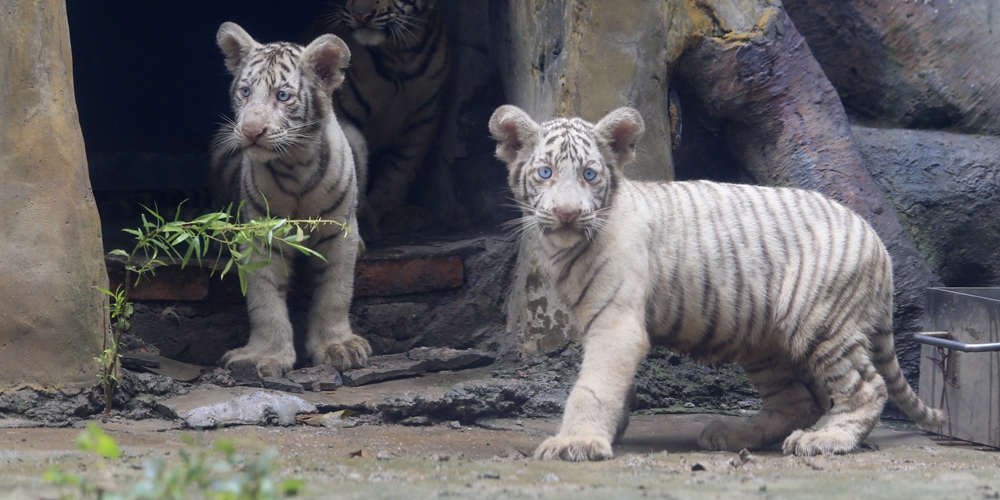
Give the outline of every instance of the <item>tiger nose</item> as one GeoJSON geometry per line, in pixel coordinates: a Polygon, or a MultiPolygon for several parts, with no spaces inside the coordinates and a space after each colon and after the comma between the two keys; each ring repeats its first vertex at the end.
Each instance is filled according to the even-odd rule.
{"type": "Polygon", "coordinates": [[[566,224],[573,222],[581,213],[580,209],[566,209],[555,208],[553,211],[558,219],[561,223],[566,224]]]}
{"type": "Polygon", "coordinates": [[[367,13],[358,14],[356,13],[354,14],[355,18],[361,23],[364,23],[373,16],[373,12],[369,12],[367,13]]]}
{"type": "Polygon", "coordinates": [[[267,131],[266,127],[244,125],[241,130],[244,136],[250,140],[254,142],[258,141],[260,139],[265,135],[267,131]]]}

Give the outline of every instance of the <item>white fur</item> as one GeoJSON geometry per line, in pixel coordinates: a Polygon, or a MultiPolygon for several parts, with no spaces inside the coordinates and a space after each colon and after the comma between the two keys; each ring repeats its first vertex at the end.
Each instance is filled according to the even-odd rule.
{"type": "Polygon", "coordinates": [[[498,143],[497,156],[508,163],[510,187],[524,214],[522,229],[539,233],[541,261],[559,295],[583,329],[584,358],[578,379],[569,397],[559,433],[541,444],[534,455],[540,459],[599,460],[612,457],[611,441],[627,424],[626,399],[639,366],[653,342],[686,353],[706,363],[733,362],[743,367],[762,395],[763,409],[754,417],[735,424],[714,423],[705,428],[698,443],[706,449],[740,451],[783,441],[786,454],[845,453],[855,448],[874,426],[888,395],[919,424],[932,428],[942,423],[942,412],[925,408],[905,382],[893,351],[891,330],[892,278],[890,258],[875,232],[860,216],[816,192],[701,182],[646,183],[627,180],[621,173],[644,129],[640,115],[629,107],[615,110],[595,125],[576,118],[553,120],[539,125],[518,108],[504,105],[494,113],[489,126],[498,143]],[[830,417],[820,429],[806,432],[825,412],[830,417]]]}
{"type": "MultiPolygon", "coordinates": [[[[234,78],[232,89],[236,120],[221,130],[213,158],[213,184],[223,204],[244,202],[242,216],[246,220],[268,215],[297,219],[321,219],[347,223],[349,230],[345,233],[338,225],[324,224],[310,234],[304,243],[326,259],[308,258],[309,272],[317,274],[305,345],[313,364],[330,364],[341,370],[365,365],[371,349],[367,341],[352,333],[348,315],[353,289],[355,260],[363,245],[355,229],[359,184],[363,184],[367,153],[362,136],[352,127],[347,128],[347,136],[334,115],[329,95],[340,85],[351,54],[342,40],[333,35],[323,35],[306,47],[283,43],[261,45],[234,23],[223,23],[217,38],[234,78]],[[282,69],[280,64],[249,64],[253,60],[279,60],[288,70],[282,69]],[[284,102],[277,97],[280,91],[290,94],[284,102]]],[[[296,250],[278,244],[271,252],[252,256],[251,261],[267,260],[272,263],[248,276],[247,304],[252,332],[247,346],[227,352],[222,359],[227,365],[238,361],[252,361],[262,376],[280,376],[293,367],[296,357],[286,301],[296,250]]],[[[263,242],[255,242],[255,247],[264,248],[263,242]]]]}

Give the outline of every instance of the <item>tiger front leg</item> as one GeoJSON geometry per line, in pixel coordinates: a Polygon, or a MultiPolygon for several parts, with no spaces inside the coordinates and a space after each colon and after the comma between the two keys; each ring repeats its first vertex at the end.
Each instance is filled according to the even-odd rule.
{"type": "Polygon", "coordinates": [[[372,350],[368,341],[352,332],[349,320],[349,311],[353,292],[354,274],[359,238],[355,230],[345,237],[341,232],[331,236],[320,250],[327,260],[310,259],[316,272],[319,283],[314,294],[309,316],[309,322],[306,346],[314,365],[328,364],[341,371],[365,366],[372,350]]]}
{"type": "MultiPolygon", "coordinates": [[[[288,312],[286,300],[290,271],[288,264],[276,249],[271,264],[248,275],[246,298],[251,330],[250,339],[245,347],[230,350],[222,357],[222,361],[227,367],[238,361],[248,361],[253,363],[261,377],[281,377],[294,366],[296,355],[293,342],[293,332],[288,312]]],[[[266,259],[266,256],[260,256],[255,259],[266,259]]]]}
{"type": "MultiPolygon", "coordinates": [[[[372,186],[367,196],[367,201],[378,225],[386,235],[417,230],[430,224],[430,214],[421,207],[407,204],[409,189],[418,176],[430,146],[433,142],[436,125],[418,128],[399,138],[392,147],[378,156],[375,175],[370,175],[369,182],[372,186]]],[[[365,219],[370,219],[370,214],[365,219]]]]}
{"type": "Polygon", "coordinates": [[[572,461],[603,460],[613,458],[611,443],[627,424],[626,405],[638,367],[648,352],[649,342],[642,323],[632,318],[623,318],[604,312],[608,319],[597,318],[584,339],[584,355],[579,377],[568,398],[561,426],[558,434],[545,440],[535,451],[534,458],[544,460],[559,459],[572,461]]]}

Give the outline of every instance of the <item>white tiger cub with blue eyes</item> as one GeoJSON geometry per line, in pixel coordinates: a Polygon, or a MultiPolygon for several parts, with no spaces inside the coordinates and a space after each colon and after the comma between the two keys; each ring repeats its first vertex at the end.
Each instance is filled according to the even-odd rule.
{"type": "MultiPolygon", "coordinates": [[[[320,225],[303,243],[327,259],[308,258],[307,263],[317,282],[311,306],[305,345],[313,364],[330,364],[340,370],[363,366],[372,352],[368,341],[352,333],[348,315],[353,292],[355,260],[361,243],[356,228],[359,185],[363,186],[366,157],[363,140],[355,128],[340,127],[332,109],[331,94],[342,84],[351,53],[342,40],[334,35],[322,35],[306,47],[284,42],[260,44],[235,23],[223,23],[216,38],[224,54],[226,65],[234,77],[230,92],[235,119],[220,129],[213,152],[212,187],[220,206],[243,202],[242,219],[247,220],[267,215],[297,219],[323,219],[346,223],[350,229],[345,232],[337,225],[320,225]]],[[[228,365],[238,361],[252,361],[261,376],[281,376],[293,367],[296,357],[286,300],[295,251],[288,248],[275,248],[271,255],[260,257],[272,260],[271,264],[248,275],[247,302],[251,331],[248,345],[227,352],[222,359],[228,365]]]]}
{"type": "Polygon", "coordinates": [[[652,344],[663,345],[706,363],[732,362],[741,365],[760,393],[764,408],[751,418],[710,424],[702,431],[698,445],[709,450],[755,449],[783,441],[783,452],[802,456],[853,451],[875,426],[887,396],[922,427],[941,427],[944,413],[926,407],[907,384],[895,356],[891,326],[893,285],[890,258],[874,230],[858,214],[820,194],[806,190],[699,182],[641,182],[625,179],[621,169],[634,158],[634,146],[645,130],[641,116],[631,108],[616,109],[594,125],[578,118],[552,120],[539,125],[518,107],[502,106],[492,116],[489,129],[498,142],[497,156],[509,166],[509,184],[523,213],[522,225],[540,236],[539,257],[557,291],[582,328],[584,355],[579,377],[569,395],[559,433],[545,440],[534,453],[539,459],[600,460],[612,457],[612,440],[628,424],[626,400],[638,367],[652,344]],[[824,415],[828,417],[818,429],[806,431],[824,415]]]}

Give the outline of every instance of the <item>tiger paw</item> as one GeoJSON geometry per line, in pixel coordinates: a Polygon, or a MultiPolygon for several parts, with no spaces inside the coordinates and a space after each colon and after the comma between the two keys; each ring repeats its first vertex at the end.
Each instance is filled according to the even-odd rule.
{"type": "Polygon", "coordinates": [[[611,444],[606,438],[590,435],[582,435],[566,436],[561,434],[547,439],[536,449],[534,456],[535,460],[554,460],[558,459],[570,461],[599,461],[613,458],[611,444]]]}
{"type": "Polygon", "coordinates": [[[801,430],[794,431],[783,443],[783,453],[801,456],[811,456],[825,454],[846,454],[856,449],[859,439],[849,433],[839,429],[822,428],[816,431],[809,432],[801,430]]]}
{"type": "Polygon", "coordinates": [[[368,341],[361,337],[352,334],[344,340],[330,343],[320,347],[313,354],[313,365],[328,364],[341,371],[365,366],[372,350],[368,341]]]}
{"type": "Polygon", "coordinates": [[[746,432],[758,430],[750,428],[745,422],[737,424],[716,420],[708,424],[703,430],[698,439],[698,446],[704,450],[713,451],[730,451],[737,452],[745,448],[750,449],[756,449],[762,446],[760,432],[746,432]]]}
{"type": "Polygon", "coordinates": [[[233,363],[244,362],[251,363],[256,369],[260,377],[281,377],[288,371],[292,370],[295,360],[295,355],[294,351],[287,353],[280,353],[276,355],[266,355],[248,347],[244,347],[228,351],[221,360],[228,369],[233,363]]]}

